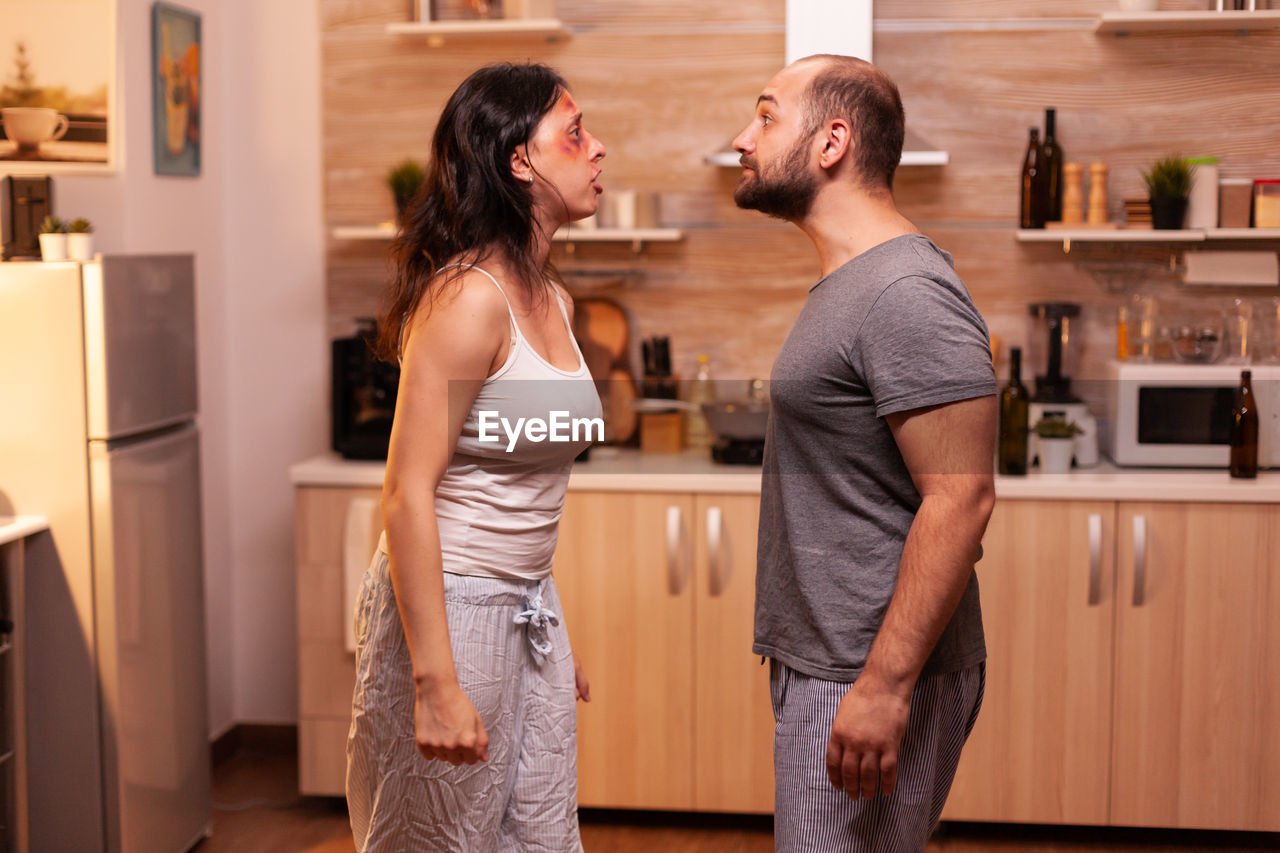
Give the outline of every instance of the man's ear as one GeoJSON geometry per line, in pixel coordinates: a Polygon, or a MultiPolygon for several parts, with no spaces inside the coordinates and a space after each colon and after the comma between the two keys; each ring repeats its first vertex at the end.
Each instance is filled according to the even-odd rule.
{"type": "Polygon", "coordinates": [[[822,131],[820,137],[822,144],[819,157],[819,165],[824,169],[830,169],[834,167],[849,154],[853,144],[851,127],[845,120],[837,118],[830,120],[822,131]]]}
{"type": "Polygon", "coordinates": [[[527,146],[521,146],[512,152],[510,164],[513,176],[520,182],[528,184],[532,182],[534,174],[528,155],[527,146]]]}

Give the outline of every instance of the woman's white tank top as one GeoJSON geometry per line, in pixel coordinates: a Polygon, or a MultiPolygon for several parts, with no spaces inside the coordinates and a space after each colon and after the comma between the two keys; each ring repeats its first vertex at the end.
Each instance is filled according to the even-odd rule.
{"type": "MultiPolygon", "coordinates": [[[[452,458],[436,490],[435,507],[445,572],[463,575],[538,580],[550,574],[560,518],[573,458],[600,436],[602,409],[596,388],[574,336],[563,301],[557,291],[556,298],[578,362],[577,369],[565,372],[541,358],[521,333],[509,301],[494,276],[477,267],[471,267],[489,278],[506,300],[513,334],[506,362],[484,382],[461,429],[452,458]]],[[[378,547],[386,552],[385,532],[378,547]]]]}

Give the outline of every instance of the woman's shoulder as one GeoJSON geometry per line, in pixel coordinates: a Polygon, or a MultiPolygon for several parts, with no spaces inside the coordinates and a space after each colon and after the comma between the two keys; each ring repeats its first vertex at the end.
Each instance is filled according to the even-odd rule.
{"type": "Polygon", "coordinates": [[[441,269],[436,273],[429,296],[415,313],[409,325],[413,330],[430,329],[432,336],[440,340],[451,339],[454,333],[473,335],[478,333],[487,338],[491,330],[494,341],[504,340],[509,323],[509,313],[505,295],[485,273],[475,268],[441,269]]]}
{"type": "Polygon", "coordinates": [[[434,283],[436,310],[454,311],[499,310],[505,316],[507,309],[507,299],[500,283],[500,277],[478,266],[461,265],[442,269],[436,273],[434,283]]]}

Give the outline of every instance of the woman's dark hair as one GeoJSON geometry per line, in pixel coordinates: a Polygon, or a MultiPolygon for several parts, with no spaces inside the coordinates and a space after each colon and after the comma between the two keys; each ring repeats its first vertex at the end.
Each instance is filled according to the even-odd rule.
{"type": "Polygon", "coordinates": [[[377,345],[378,355],[391,362],[398,358],[404,326],[425,298],[431,299],[446,282],[464,272],[456,267],[443,277],[436,276],[449,262],[479,263],[496,247],[506,256],[518,281],[535,300],[547,297],[539,283],[545,274],[557,278],[549,261],[542,267],[532,254],[537,223],[533,215],[531,186],[518,180],[511,172],[511,154],[530,141],[538,125],[568,87],[557,73],[545,65],[501,63],[480,68],[464,80],[446,103],[433,136],[430,160],[423,185],[407,210],[392,249],[395,271],[377,345]]]}

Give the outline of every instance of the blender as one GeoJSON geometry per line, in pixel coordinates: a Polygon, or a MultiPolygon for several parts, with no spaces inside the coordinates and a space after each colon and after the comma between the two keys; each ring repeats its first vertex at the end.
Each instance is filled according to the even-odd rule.
{"type": "MultiPolygon", "coordinates": [[[[1090,414],[1086,403],[1072,393],[1070,374],[1078,359],[1079,336],[1073,333],[1073,327],[1077,327],[1081,309],[1078,304],[1062,302],[1042,302],[1029,305],[1029,314],[1035,321],[1030,343],[1032,369],[1036,371],[1034,379],[1035,390],[1029,405],[1029,426],[1033,427],[1043,416],[1058,414],[1077,424],[1083,431],[1076,435],[1073,453],[1076,466],[1085,467],[1098,464],[1096,422],[1090,414]],[[1044,373],[1038,372],[1042,364],[1044,373]]],[[[1038,437],[1033,429],[1029,435],[1028,452],[1032,463],[1037,461],[1039,448],[1038,437]]]]}

